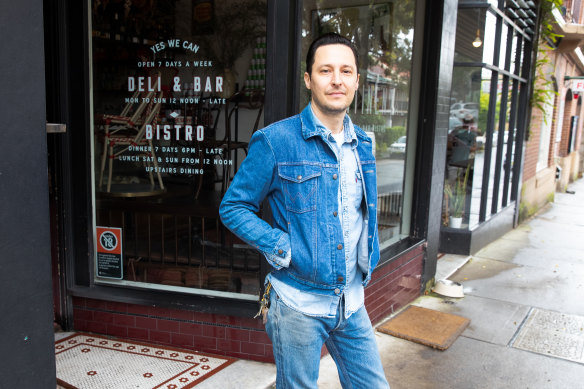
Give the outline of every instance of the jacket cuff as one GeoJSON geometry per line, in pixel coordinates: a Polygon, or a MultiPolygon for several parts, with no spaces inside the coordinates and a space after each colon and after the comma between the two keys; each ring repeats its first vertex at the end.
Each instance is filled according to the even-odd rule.
{"type": "Polygon", "coordinates": [[[272,252],[264,252],[264,255],[268,261],[274,268],[278,270],[284,267],[288,267],[290,263],[291,259],[290,240],[288,234],[283,232],[275,247],[273,248],[272,252]]]}

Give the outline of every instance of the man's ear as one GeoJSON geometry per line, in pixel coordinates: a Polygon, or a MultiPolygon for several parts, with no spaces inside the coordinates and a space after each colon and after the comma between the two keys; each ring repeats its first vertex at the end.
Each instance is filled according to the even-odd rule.
{"type": "Polygon", "coordinates": [[[305,72],[304,75],[304,79],[306,88],[309,90],[310,90],[310,74],[307,72],[305,72]]]}
{"type": "Polygon", "coordinates": [[[356,80],[357,90],[359,86],[360,77],[360,75],[358,72],[357,75],[357,82],[356,80]]]}

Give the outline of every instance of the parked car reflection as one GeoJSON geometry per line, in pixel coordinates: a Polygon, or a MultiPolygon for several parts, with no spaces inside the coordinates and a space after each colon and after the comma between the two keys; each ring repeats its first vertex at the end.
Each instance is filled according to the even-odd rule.
{"type": "Polygon", "coordinates": [[[391,144],[388,148],[388,154],[390,158],[394,157],[399,158],[397,157],[401,158],[405,155],[406,145],[406,141],[407,137],[406,136],[402,136],[395,142],[391,144]]]}
{"type": "Polygon", "coordinates": [[[460,103],[455,103],[451,105],[450,110],[450,115],[455,117],[461,120],[466,116],[470,114],[474,119],[478,118],[479,108],[479,104],[470,102],[465,103],[459,102],[460,103]]]}

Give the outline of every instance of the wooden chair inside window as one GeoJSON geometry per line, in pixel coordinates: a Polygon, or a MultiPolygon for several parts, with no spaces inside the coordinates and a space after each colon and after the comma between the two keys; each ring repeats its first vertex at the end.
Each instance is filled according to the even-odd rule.
{"type": "Polygon", "coordinates": [[[129,151],[131,146],[143,146],[142,150],[137,153],[133,150],[132,155],[136,155],[147,165],[151,185],[153,189],[155,185],[153,169],[157,176],[159,187],[164,190],[161,174],[159,170],[154,148],[152,144],[152,139],[146,139],[145,134],[148,125],[156,126],[161,107],[163,92],[158,92],[161,77],[158,74],[151,91],[144,93],[136,92],[125,106],[119,115],[102,115],[104,143],[101,164],[99,187],[102,189],[106,160],[109,159],[108,175],[106,192],[111,192],[113,169],[113,161],[129,151]],[[132,112],[133,105],[137,108],[132,112]]]}

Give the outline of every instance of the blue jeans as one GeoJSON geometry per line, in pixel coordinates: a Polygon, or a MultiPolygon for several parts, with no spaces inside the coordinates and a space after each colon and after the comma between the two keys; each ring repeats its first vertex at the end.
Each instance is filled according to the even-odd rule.
{"type": "Polygon", "coordinates": [[[305,315],[286,306],[272,289],[270,300],[266,330],[272,342],[277,369],[277,380],[276,385],[278,389],[317,388],[322,344],[326,344],[328,350],[337,366],[342,388],[364,388],[368,389],[389,388],[383,369],[370,320],[364,306],[347,319],[342,316],[344,301],[340,303],[336,317],[317,317],[305,315]]]}

